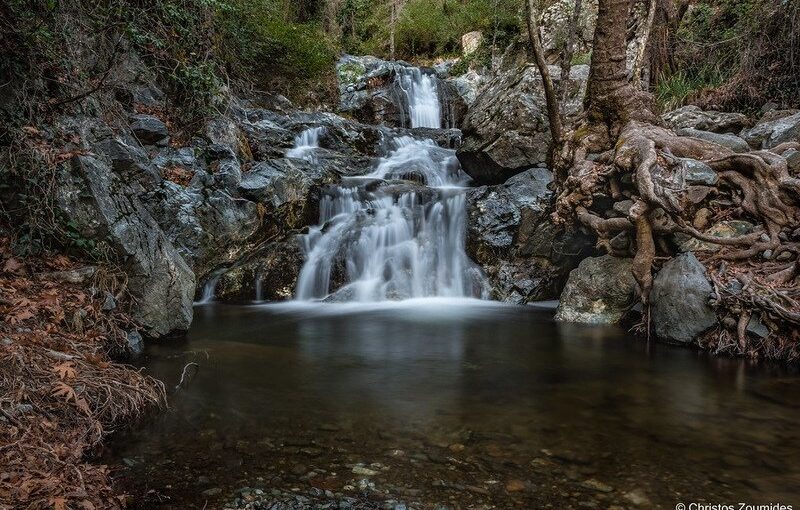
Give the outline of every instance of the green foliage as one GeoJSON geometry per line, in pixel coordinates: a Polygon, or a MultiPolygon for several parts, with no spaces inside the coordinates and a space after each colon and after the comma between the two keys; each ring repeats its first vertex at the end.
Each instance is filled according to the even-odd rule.
{"type": "Polygon", "coordinates": [[[706,69],[694,72],[680,70],[659,81],[655,93],[659,106],[665,111],[671,110],[684,105],[699,93],[705,90],[721,85],[724,81],[724,76],[715,69],[706,69]]]}
{"type": "MultiPolygon", "coordinates": [[[[465,33],[477,30],[482,31],[489,43],[504,47],[512,36],[519,33],[519,2],[515,0],[406,0],[397,2],[399,6],[395,39],[397,57],[401,58],[430,57],[457,54],[460,50],[460,38],[465,33]]],[[[352,53],[366,53],[388,57],[391,10],[391,0],[345,0],[340,11],[339,21],[343,34],[342,40],[345,51],[352,53]]]]}

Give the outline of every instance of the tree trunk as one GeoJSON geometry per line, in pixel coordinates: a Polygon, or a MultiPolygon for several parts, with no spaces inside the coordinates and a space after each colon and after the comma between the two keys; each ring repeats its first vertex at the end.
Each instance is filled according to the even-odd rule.
{"type": "Polygon", "coordinates": [[[390,60],[395,60],[395,35],[397,15],[397,0],[391,0],[390,23],[390,38],[389,42],[390,50],[390,60]]]}
{"type": "Polygon", "coordinates": [[[559,86],[559,100],[563,102],[566,98],[567,86],[567,81],[570,75],[571,63],[574,53],[574,46],[577,33],[579,29],[581,11],[582,9],[582,0],[576,0],[575,2],[571,24],[568,28],[567,38],[563,50],[561,58],[561,74],[559,86]]]}
{"type": "Polygon", "coordinates": [[[544,88],[551,134],[552,138],[551,147],[555,150],[561,146],[563,142],[563,129],[558,100],[550,73],[544,57],[544,53],[541,42],[538,24],[536,17],[536,11],[533,5],[533,0],[525,0],[526,14],[526,21],[530,46],[538,69],[542,79],[544,88]]]}
{"type": "Polygon", "coordinates": [[[586,110],[590,123],[600,123],[605,124],[614,131],[630,120],[655,121],[654,108],[651,95],[642,93],[629,83],[626,59],[627,55],[626,39],[630,0],[600,0],[594,37],[589,80],[587,87],[586,110]]]}

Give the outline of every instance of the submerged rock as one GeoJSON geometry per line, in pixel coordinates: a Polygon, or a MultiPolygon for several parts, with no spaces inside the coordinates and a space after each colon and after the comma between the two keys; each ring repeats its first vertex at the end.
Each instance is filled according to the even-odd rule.
{"type": "Polygon", "coordinates": [[[571,272],[564,288],[556,314],[556,321],[601,324],[610,324],[618,322],[632,303],[636,285],[631,269],[632,259],[605,255],[584,259],[577,268],[571,272]]]}
{"type": "Polygon", "coordinates": [[[692,342],[697,336],[717,323],[716,315],[709,304],[709,299],[713,290],[705,274],[705,268],[697,259],[693,253],[685,253],[667,262],[655,277],[651,295],[651,318],[655,327],[656,334],[660,339],[673,342],[684,343],[692,342]]]}

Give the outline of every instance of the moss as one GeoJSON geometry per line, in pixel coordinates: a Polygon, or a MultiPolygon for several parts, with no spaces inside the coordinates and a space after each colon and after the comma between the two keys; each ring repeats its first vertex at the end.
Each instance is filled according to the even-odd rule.
{"type": "Polygon", "coordinates": [[[346,85],[357,83],[366,73],[366,67],[362,64],[358,62],[349,62],[339,66],[337,71],[339,82],[346,85]]]}

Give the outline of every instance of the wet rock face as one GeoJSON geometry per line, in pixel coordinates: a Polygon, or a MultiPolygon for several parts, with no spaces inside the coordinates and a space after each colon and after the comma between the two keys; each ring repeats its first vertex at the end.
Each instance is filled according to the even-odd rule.
{"type": "Polygon", "coordinates": [[[271,243],[254,255],[246,262],[228,271],[220,278],[215,291],[215,298],[220,301],[238,303],[245,303],[255,301],[276,301],[289,300],[293,297],[294,286],[303,263],[304,259],[300,244],[295,238],[285,242],[271,243]]]}
{"type": "MultiPolygon", "coordinates": [[[[543,88],[539,73],[533,66],[511,67],[486,84],[467,113],[462,129],[464,141],[457,154],[464,171],[478,183],[497,184],[529,168],[545,165],[551,138],[545,104],[543,88]]],[[[566,107],[569,117],[581,111],[581,102],[588,77],[588,66],[574,66],[571,71],[566,107]]],[[[553,66],[550,74],[557,79],[561,70],[553,66]]]]}
{"type": "Polygon", "coordinates": [[[657,336],[662,340],[679,343],[691,343],[699,335],[717,323],[716,315],[708,302],[713,290],[706,276],[705,268],[697,259],[693,253],[689,252],[674,258],[666,263],[655,277],[651,295],[651,306],[652,318],[657,336]]]}
{"type": "Polygon", "coordinates": [[[546,185],[553,179],[549,170],[537,168],[520,173],[501,185],[474,188],[467,192],[468,221],[466,247],[468,255],[479,264],[492,284],[493,298],[518,304],[555,298],[566,276],[581,258],[592,251],[589,239],[575,231],[563,231],[554,227],[548,220],[548,209],[552,196],[546,185]]]}
{"type": "Polygon", "coordinates": [[[618,322],[632,303],[636,285],[631,269],[632,259],[604,255],[599,257],[591,257],[583,260],[577,268],[571,272],[565,288],[562,293],[556,316],[557,321],[599,324],[612,324],[618,322]]]}
{"type": "Polygon", "coordinates": [[[149,336],[161,336],[175,330],[187,330],[192,320],[192,303],[195,285],[195,275],[139,199],[136,192],[113,172],[110,161],[91,156],[76,156],[60,167],[57,196],[58,206],[62,213],[83,238],[106,242],[119,258],[129,278],[128,287],[134,298],[132,313],[149,336]]]}

